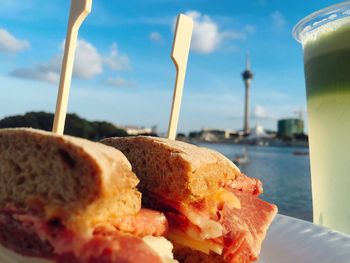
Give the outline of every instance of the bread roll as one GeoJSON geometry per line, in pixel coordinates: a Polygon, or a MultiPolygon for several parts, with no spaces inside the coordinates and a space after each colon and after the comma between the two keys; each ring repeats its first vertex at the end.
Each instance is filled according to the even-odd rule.
{"type": "Polygon", "coordinates": [[[66,227],[75,231],[84,232],[101,223],[105,223],[114,218],[137,213],[141,206],[141,195],[136,188],[138,180],[131,170],[129,162],[120,151],[102,144],[69,136],[61,136],[48,132],[27,128],[20,128],[16,129],[0,129],[0,206],[11,203],[24,209],[41,212],[47,220],[54,220],[59,219],[66,227]]]}
{"type": "Polygon", "coordinates": [[[240,173],[239,169],[230,161],[221,154],[216,151],[182,142],[163,138],[150,137],[138,136],[140,137],[114,138],[108,138],[101,141],[103,143],[114,147],[124,153],[130,162],[134,171],[140,180],[140,186],[141,192],[145,190],[158,195],[170,200],[185,201],[194,201],[214,194],[224,182],[230,179],[235,179],[240,173]]]}

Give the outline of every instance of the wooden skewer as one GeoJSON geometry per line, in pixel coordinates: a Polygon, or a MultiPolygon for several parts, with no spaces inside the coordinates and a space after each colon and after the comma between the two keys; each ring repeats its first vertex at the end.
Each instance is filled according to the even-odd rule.
{"type": "Polygon", "coordinates": [[[177,21],[171,57],[175,65],[177,71],[174,92],[171,112],[168,131],[168,138],[174,140],[176,137],[177,128],[180,110],[183,89],[186,72],[188,56],[189,52],[192,34],[193,28],[193,21],[190,17],[180,14],[177,19],[177,21]]]}
{"type": "Polygon", "coordinates": [[[59,134],[63,134],[64,130],[70,87],[73,69],[75,53],[78,36],[78,32],[81,25],[85,19],[91,11],[92,5],[92,0],[71,0],[70,12],[68,25],[66,38],[64,55],[62,63],[60,79],[58,95],[57,97],[56,108],[53,126],[53,130],[52,131],[59,134]]]}

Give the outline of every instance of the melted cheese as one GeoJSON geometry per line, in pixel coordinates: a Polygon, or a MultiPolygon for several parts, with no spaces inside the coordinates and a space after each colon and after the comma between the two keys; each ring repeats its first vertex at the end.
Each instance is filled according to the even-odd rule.
{"type": "Polygon", "coordinates": [[[161,257],[163,262],[166,263],[178,263],[178,261],[173,259],[173,252],[172,254],[173,247],[172,243],[165,238],[163,237],[146,236],[142,238],[145,243],[155,252],[161,257]]]}
{"type": "Polygon", "coordinates": [[[188,219],[195,225],[199,227],[201,230],[199,234],[202,239],[207,239],[214,238],[222,236],[222,234],[223,228],[221,224],[209,218],[209,215],[197,213],[194,211],[190,209],[188,209],[185,214],[188,219]]]}
{"type": "Polygon", "coordinates": [[[224,204],[229,207],[232,208],[234,208],[241,209],[241,205],[239,200],[233,193],[229,191],[224,188],[220,188],[211,198],[211,199],[217,206],[220,205],[224,204]]]}
{"type": "Polygon", "coordinates": [[[220,245],[210,240],[197,240],[191,237],[185,233],[181,231],[172,229],[173,230],[169,230],[169,232],[167,236],[171,241],[182,246],[189,247],[192,249],[200,251],[206,254],[209,254],[211,250],[212,251],[220,255],[222,254],[223,246],[220,245]]]}
{"type": "Polygon", "coordinates": [[[209,198],[208,203],[209,206],[208,211],[199,211],[194,209],[188,205],[182,204],[180,208],[180,212],[186,216],[194,225],[198,226],[201,230],[200,234],[199,234],[202,239],[209,239],[216,238],[222,236],[223,228],[221,224],[210,218],[212,216],[216,216],[217,210],[218,212],[218,207],[222,207],[224,205],[227,207],[240,209],[241,205],[239,199],[231,192],[221,187],[213,196],[209,198]]]}

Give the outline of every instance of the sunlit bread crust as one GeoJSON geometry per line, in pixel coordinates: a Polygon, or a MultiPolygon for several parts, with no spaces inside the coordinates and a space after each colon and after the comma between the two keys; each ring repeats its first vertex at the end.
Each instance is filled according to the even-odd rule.
{"type": "Polygon", "coordinates": [[[16,129],[0,129],[0,207],[9,203],[14,203],[22,208],[34,211],[41,211],[46,219],[60,219],[65,226],[78,232],[87,232],[97,225],[106,223],[116,217],[137,213],[141,206],[141,195],[135,188],[138,183],[137,177],[132,173],[130,164],[121,152],[105,145],[74,137],[57,135],[53,133],[27,128],[20,128],[16,129]]]}
{"type": "Polygon", "coordinates": [[[140,186],[141,192],[145,190],[166,198],[170,200],[185,201],[194,201],[212,195],[217,192],[224,182],[231,179],[235,179],[240,173],[239,169],[230,161],[221,154],[215,151],[179,141],[162,138],[139,136],[140,137],[114,138],[109,138],[102,140],[102,143],[112,146],[123,152],[130,162],[134,171],[140,180],[140,186]]]}

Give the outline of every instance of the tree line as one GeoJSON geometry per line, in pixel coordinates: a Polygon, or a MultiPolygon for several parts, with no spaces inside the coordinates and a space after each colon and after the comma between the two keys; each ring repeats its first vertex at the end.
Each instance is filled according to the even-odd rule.
{"type": "MultiPolygon", "coordinates": [[[[128,136],[127,132],[123,129],[118,128],[111,123],[104,121],[89,121],[80,117],[76,114],[67,114],[65,125],[65,129],[64,133],[70,135],[96,141],[100,140],[107,137],[123,137],[128,136]]],[[[42,112],[28,112],[23,115],[19,115],[7,117],[3,118],[0,122],[0,128],[30,127],[43,130],[50,131],[52,130],[54,116],[52,113],[42,112]]]]}

